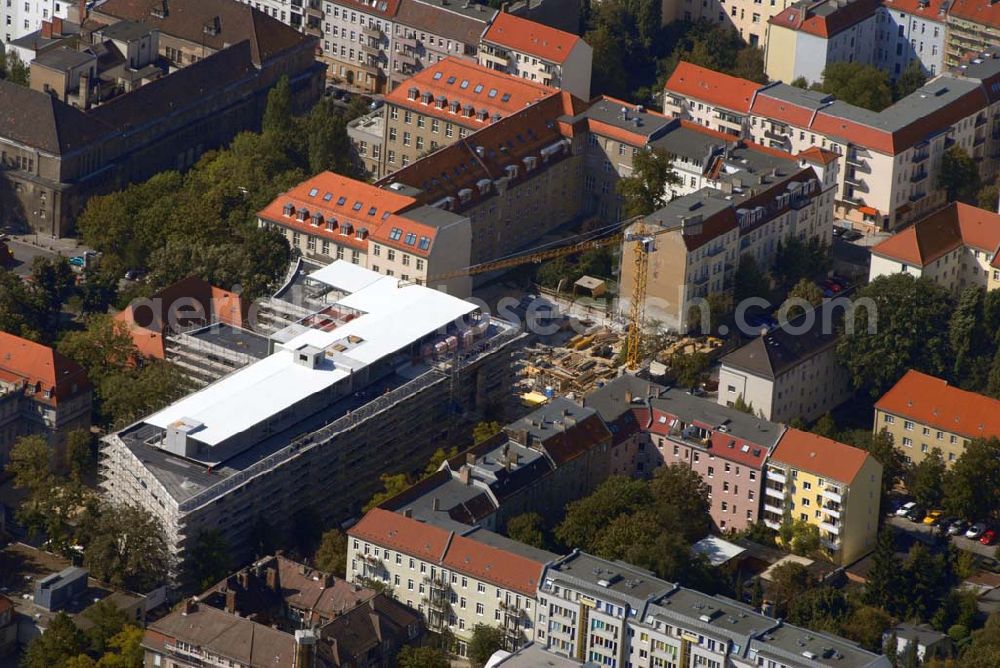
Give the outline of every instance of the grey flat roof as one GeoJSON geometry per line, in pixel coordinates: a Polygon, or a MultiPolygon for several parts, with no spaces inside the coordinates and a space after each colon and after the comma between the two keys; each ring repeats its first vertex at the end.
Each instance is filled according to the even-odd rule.
{"type": "MultiPolygon", "coordinates": [[[[441,228],[462,221],[466,217],[441,208],[428,205],[424,205],[413,209],[408,210],[400,215],[408,219],[428,225],[437,228],[441,228]]],[[[401,194],[409,194],[396,190],[401,194]]]]}
{"type": "Polygon", "coordinates": [[[763,95],[791,103],[798,106],[816,110],[831,102],[835,99],[831,94],[800,88],[779,82],[762,89],[758,94],[763,95]]]}
{"type": "Polygon", "coordinates": [[[703,424],[713,426],[726,424],[728,434],[770,449],[777,443],[783,430],[780,424],[774,423],[717,403],[710,399],[693,396],[684,390],[676,389],[669,389],[662,395],[652,401],[653,408],[673,414],[688,422],[697,421],[703,424]]]}
{"type": "Polygon", "coordinates": [[[890,664],[886,657],[872,653],[845,639],[792,626],[782,625],[751,641],[751,647],[757,650],[758,656],[771,657],[785,664],[808,666],[835,666],[839,668],[865,668],[869,666],[882,666],[889,668],[890,664]]]}
{"type": "Polygon", "coordinates": [[[631,374],[624,374],[586,395],[584,399],[584,405],[595,409],[601,418],[606,422],[611,422],[617,419],[625,412],[644,405],[643,400],[650,396],[656,396],[665,391],[666,387],[640,378],[631,374]],[[627,393],[640,400],[636,402],[627,400],[627,393]]]}
{"type": "Polygon", "coordinates": [[[558,581],[589,592],[603,599],[617,599],[627,603],[635,609],[640,609],[650,597],[661,596],[674,589],[675,585],[659,578],[649,572],[623,562],[606,560],[586,553],[579,552],[569,556],[546,569],[544,576],[545,580],[558,581]]]}
{"type": "Polygon", "coordinates": [[[778,623],[775,619],[762,615],[751,608],[726,598],[708,595],[691,589],[679,588],[649,606],[646,612],[646,618],[655,617],[678,621],[692,629],[699,629],[737,640],[742,647],[746,645],[745,639],[754,634],[762,632],[774,626],[778,623]]]}
{"type": "Polygon", "coordinates": [[[145,24],[126,20],[123,20],[116,23],[101,28],[100,33],[104,39],[123,41],[127,42],[136,40],[157,30],[145,24]]]}
{"type": "Polygon", "coordinates": [[[62,46],[44,52],[38,55],[33,62],[52,69],[65,71],[77,67],[84,65],[92,61],[96,61],[96,56],[92,54],[74,50],[64,46],[62,46]]]}
{"type": "Polygon", "coordinates": [[[217,323],[198,330],[186,333],[187,335],[206,342],[235,352],[247,354],[259,359],[266,357],[269,353],[269,343],[268,338],[248,330],[221,323],[217,323]]]}
{"type": "Polygon", "coordinates": [[[464,536],[490,546],[530,559],[542,563],[552,562],[558,559],[559,555],[510,539],[500,534],[476,526],[464,536]]]}
{"type": "Polygon", "coordinates": [[[578,120],[589,118],[641,135],[652,137],[657,135],[669,126],[679,126],[679,122],[675,119],[667,118],[659,114],[645,111],[638,112],[631,105],[623,107],[621,103],[613,100],[601,99],[588,107],[584,112],[572,117],[565,117],[561,119],[572,123],[578,120]],[[627,109],[627,119],[623,118],[622,113],[623,108],[627,109]]]}
{"type": "Polygon", "coordinates": [[[531,436],[541,441],[546,440],[553,435],[554,430],[565,424],[565,418],[569,417],[577,423],[595,414],[593,409],[581,406],[563,397],[558,397],[528,415],[508,425],[508,431],[525,431],[531,436]]]}
{"type": "Polygon", "coordinates": [[[40,49],[50,44],[74,37],[79,34],[79,25],[65,20],[63,20],[63,33],[59,36],[54,36],[50,38],[42,37],[41,30],[35,31],[22,36],[10,42],[12,46],[34,50],[40,49]]]}
{"type": "Polygon", "coordinates": [[[970,61],[961,64],[953,68],[953,72],[959,76],[971,79],[977,79],[981,80],[993,77],[1000,73],[1000,50],[993,49],[970,61]],[[989,57],[983,57],[984,54],[989,57]]]}
{"type": "Polygon", "coordinates": [[[544,646],[537,643],[532,643],[525,646],[494,664],[494,668],[576,668],[593,666],[596,668],[599,664],[591,662],[586,664],[575,659],[566,657],[547,651],[544,646]]]}
{"type": "Polygon", "coordinates": [[[713,188],[705,187],[697,191],[670,201],[662,208],[644,217],[645,223],[656,223],[664,227],[680,229],[683,219],[696,215],[701,215],[704,221],[732,207],[733,201],[726,200],[720,191],[713,188]]]}
{"type": "MultiPolygon", "coordinates": [[[[981,89],[981,84],[976,81],[965,80],[944,76],[939,76],[908,96],[900,100],[876,115],[879,123],[883,123],[886,130],[898,130],[922,119],[937,110],[973,91],[981,89]]],[[[865,111],[852,106],[852,112],[858,114],[860,123],[865,111]]],[[[849,107],[846,103],[837,103],[849,107]]],[[[884,127],[878,125],[872,127],[884,127]]]]}

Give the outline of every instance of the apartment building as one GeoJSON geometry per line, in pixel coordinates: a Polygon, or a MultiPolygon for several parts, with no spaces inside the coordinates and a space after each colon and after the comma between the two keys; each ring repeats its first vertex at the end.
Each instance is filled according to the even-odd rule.
{"type": "Polygon", "coordinates": [[[82,367],[49,347],[0,331],[0,468],[7,463],[11,447],[19,437],[37,434],[46,437],[58,458],[62,453],[69,432],[78,429],[89,429],[91,423],[92,387],[82,367]]]}
{"type": "Polygon", "coordinates": [[[787,519],[804,521],[818,528],[821,545],[839,565],[851,564],[874,549],[878,527],[882,465],[865,451],[812,433],[789,428],[783,435],[767,462],[764,503],[764,522],[769,527],[776,530],[787,519]]]}
{"type": "Polygon", "coordinates": [[[376,179],[380,177],[383,163],[383,151],[385,135],[385,117],[382,109],[378,109],[369,113],[354,119],[348,122],[347,133],[350,140],[355,165],[367,179],[376,179]]]}
{"type": "Polygon", "coordinates": [[[583,100],[589,100],[592,64],[592,48],[577,35],[501,11],[493,21],[483,36],[478,48],[478,60],[480,65],[548,86],[564,90],[583,100]]]}
{"type": "Polygon", "coordinates": [[[698,473],[709,487],[710,515],[719,532],[741,531],[759,521],[766,458],[785,430],[782,426],[692,395],[681,389],[670,389],[626,374],[583,398],[584,406],[597,410],[616,436],[612,461],[630,463],[632,468],[621,473],[633,477],[648,477],[663,465],[685,465],[698,473]]]}
{"type": "Polygon", "coordinates": [[[7,41],[3,44],[6,54],[16,53],[23,63],[29,64],[39,55],[49,50],[63,46],[74,48],[78,44],[80,37],[80,25],[58,17],[43,20],[39,29],[27,33],[18,38],[7,41]]]}
{"type": "Polygon", "coordinates": [[[508,520],[526,512],[535,512],[553,522],[561,520],[566,504],[590,493],[610,474],[609,466],[612,459],[612,435],[602,420],[594,411],[562,398],[557,399],[504,428],[502,432],[444,462],[439,471],[415,484],[406,491],[380,505],[384,509],[402,513],[415,519],[449,529],[461,524],[480,527],[492,531],[504,531],[508,520]]]}
{"type": "Polygon", "coordinates": [[[475,305],[432,289],[383,275],[341,260],[308,274],[296,270],[279,293],[259,308],[286,314],[286,325],[270,335],[273,353],[105,438],[101,460],[104,493],[109,502],[138,504],[160,519],[178,569],[182,568],[190,541],[204,531],[218,529],[236,562],[252,555],[251,527],[263,522],[279,531],[286,530],[288,517],[310,506],[326,526],[348,521],[377,490],[379,474],[421,468],[435,447],[455,437],[450,431],[459,412],[477,411],[509,392],[511,378],[506,351],[523,335],[512,325],[483,316],[475,305]]]}
{"type": "Polygon", "coordinates": [[[474,627],[483,624],[504,629],[504,649],[513,650],[536,639],[535,615],[536,597],[545,565],[557,559],[557,555],[525,545],[488,531],[459,524],[451,530],[428,524],[403,514],[375,508],[348,530],[347,578],[358,584],[378,582],[391,591],[395,599],[419,611],[424,617],[428,629],[439,632],[449,631],[455,638],[453,649],[459,656],[466,656],[474,627]]]}
{"type": "Polygon", "coordinates": [[[879,25],[885,18],[879,10],[881,0],[802,0],[789,6],[768,20],[768,38],[765,57],[765,71],[769,79],[787,82],[802,78],[809,82],[821,82],[824,69],[833,62],[855,62],[877,66],[877,41],[879,25]]]}
{"type": "Polygon", "coordinates": [[[910,370],[887,392],[875,404],[875,432],[887,431],[904,453],[908,462],[920,463],[932,449],[939,448],[947,466],[959,459],[970,439],[1000,437],[1000,401],[952,386],[945,380],[910,370]]]}
{"type": "Polygon", "coordinates": [[[329,2],[324,0],[322,7],[322,61],[328,64],[327,76],[333,81],[348,88],[365,93],[381,93],[387,90],[388,73],[392,66],[394,40],[397,34],[395,18],[400,6],[399,0],[379,0],[375,2],[365,2],[361,0],[336,0],[329,2]]]}
{"type": "Polygon", "coordinates": [[[732,407],[740,399],[766,419],[786,424],[796,419],[807,421],[815,420],[851,397],[850,373],[837,360],[835,350],[838,339],[836,325],[841,315],[829,303],[808,314],[769,332],[763,332],[746,344],[721,358],[718,403],[732,407]]]}
{"type": "Polygon", "coordinates": [[[703,21],[734,29],[747,44],[762,49],[766,48],[769,33],[768,28],[770,19],[790,5],[792,0],[776,0],[772,2],[761,0],[708,0],[701,2],[694,0],[664,0],[661,4],[661,24],[667,25],[676,21],[703,21]]]}
{"type": "Polygon", "coordinates": [[[385,97],[384,118],[385,134],[383,140],[385,165],[379,172],[386,175],[438,149],[468,137],[473,133],[559,92],[541,84],[515,77],[458,57],[448,57],[419,72],[385,97]]]}
{"type": "Polygon", "coordinates": [[[1000,39],[1000,7],[988,0],[957,0],[951,2],[947,12],[947,21],[946,66],[956,66],[970,57],[975,57],[985,52],[994,50],[1000,39]]]}
{"type": "Polygon", "coordinates": [[[882,12],[886,19],[880,26],[877,58],[881,67],[894,79],[917,61],[925,75],[932,77],[946,70],[945,59],[947,27],[947,14],[949,3],[945,0],[883,0],[882,12]]]}
{"type": "Polygon", "coordinates": [[[258,225],[279,230],[286,238],[294,252],[321,264],[344,260],[387,276],[420,283],[444,288],[451,294],[463,297],[471,292],[471,284],[468,275],[438,281],[435,277],[470,265],[471,232],[469,218],[440,208],[424,205],[404,190],[378,187],[330,172],[323,172],[280,195],[258,214],[258,225]]]}
{"type": "Polygon", "coordinates": [[[967,287],[974,286],[990,289],[1000,280],[1000,270],[994,266],[1000,249],[1000,215],[959,202],[953,202],[871,248],[870,280],[880,276],[901,273],[928,278],[956,296],[967,287]]]}
{"type": "Polygon", "coordinates": [[[13,0],[9,3],[5,0],[0,6],[0,34],[3,38],[4,46],[42,29],[44,22],[51,22],[54,18],[66,19],[71,6],[77,4],[72,0],[13,0]]]}
{"type": "Polygon", "coordinates": [[[944,193],[937,182],[943,152],[954,144],[961,147],[980,164],[985,178],[995,171],[988,158],[995,150],[989,125],[988,96],[983,78],[941,76],[881,112],[873,112],[836,100],[830,95],[775,83],[759,91],[751,108],[750,133],[755,142],[795,153],[817,146],[841,155],[845,164],[837,187],[838,217],[884,229],[895,229],[923,217],[944,204],[944,193]]]}
{"type": "Polygon", "coordinates": [[[711,596],[659,579],[645,570],[576,551],[545,568],[538,594],[537,644],[548,653],[593,665],[644,668],[671,666],[734,666],[740,668],[767,666],[786,668],[826,665],[850,667],[889,668],[888,658],[865,650],[842,638],[796,627],[763,615],[733,599],[711,596]]]}
{"type": "Polygon", "coordinates": [[[749,112],[755,93],[763,86],[758,83],[705,68],[682,60],[664,85],[663,113],[671,117],[684,119],[704,127],[738,137],[746,137],[748,133],[749,112]]]}

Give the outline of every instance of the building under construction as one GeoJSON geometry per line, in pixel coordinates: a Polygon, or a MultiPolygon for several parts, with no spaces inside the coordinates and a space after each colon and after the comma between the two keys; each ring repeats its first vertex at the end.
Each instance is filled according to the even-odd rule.
{"type": "Polygon", "coordinates": [[[514,325],[483,315],[473,303],[340,261],[308,274],[296,271],[271,303],[272,321],[268,355],[105,439],[101,463],[104,491],[112,501],[139,504],[161,519],[178,566],[182,566],[186,550],[202,531],[219,530],[235,560],[244,561],[253,555],[255,527],[292,528],[297,517],[314,517],[325,525],[342,523],[358,515],[362,505],[380,488],[379,475],[421,468],[435,448],[457,436],[449,432],[460,416],[501,400],[511,389],[509,351],[522,335],[514,325]]]}

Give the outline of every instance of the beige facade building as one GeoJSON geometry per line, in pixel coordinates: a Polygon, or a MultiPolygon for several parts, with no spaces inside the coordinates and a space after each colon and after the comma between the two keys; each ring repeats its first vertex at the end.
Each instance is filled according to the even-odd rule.
{"type": "Polygon", "coordinates": [[[882,472],[882,465],[865,451],[817,435],[791,428],[786,431],[768,460],[765,486],[764,519],[766,525],[777,530],[787,517],[794,521],[803,521],[817,527],[822,546],[836,563],[847,566],[874,550],[878,530],[882,472]]]}
{"type": "Polygon", "coordinates": [[[960,457],[969,441],[975,438],[1000,437],[1000,401],[949,385],[945,380],[910,370],[884,395],[875,404],[875,433],[886,430],[893,438],[894,444],[902,450],[908,462],[919,463],[935,448],[940,450],[946,465],[950,466],[960,457]]]}
{"type": "Polygon", "coordinates": [[[928,278],[956,296],[966,287],[975,286],[993,290],[1000,279],[1000,269],[996,267],[1000,248],[1000,215],[962,203],[954,202],[871,248],[870,280],[880,276],[901,273],[928,278]]]}
{"type": "Polygon", "coordinates": [[[762,49],[766,48],[768,41],[768,21],[791,4],[791,0],[702,0],[663,0],[661,4],[661,21],[665,25],[678,21],[693,21],[702,20],[733,29],[747,44],[762,49]]]}
{"type": "Polygon", "coordinates": [[[481,65],[541,84],[564,90],[583,100],[589,100],[592,64],[592,48],[577,35],[560,30],[501,11],[484,34],[479,47],[478,60],[481,65]]]}
{"type": "Polygon", "coordinates": [[[947,29],[946,62],[947,66],[956,66],[970,57],[975,57],[985,52],[995,49],[1000,40],[1000,6],[987,0],[954,0],[947,9],[947,29]]]}

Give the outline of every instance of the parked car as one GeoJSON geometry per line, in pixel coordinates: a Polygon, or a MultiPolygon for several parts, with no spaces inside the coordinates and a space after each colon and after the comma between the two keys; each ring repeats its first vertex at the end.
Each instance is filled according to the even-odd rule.
{"type": "Polygon", "coordinates": [[[862,238],[864,236],[862,233],[855,230],[847,230],[841,237],[846,241],[855,241],[862,238]]]}
{"type": "Polygon", "coordinates": [[[916,507],[916,501],[909,501],[900,506],[895,512],[896,516],[902,517],[906,517],[910,511],[916,507]]]}
{"type": "Polygon", "coordinates": [[[85,266],[86,262],[84,256],[74,256],[68,259],[68,263],[73,266],[81,267],[85,266]]]}
{"type": "Polygon", "coordinates": [[[914,507],[910,509],[906,515],[906,518],[913,522],[918,523],[922,521],[926,515],[926,511],[918,506],[914,506],[914,507]]]}
{"type": "Polygon", "coordinates": [[[849,230],[848,229],[834,224],[832,233],[834,237],[839,237],[849,230]]]}
{"type": "Polygon", "coordinates": [[[936,525],[943,515],[943,511],[939,510],[932,510],[927,512],[927,513],[923,520],[923,523],[931,526],[936,525]]]}
{"type": "Polygon", "coordinates": [[[834,293],[838,293],[842,291],[842,286],[837,282],[831,279],[827,279],[822,282],[822,286],[827,288],[834,293]]]}
{"type": "Polygon", "coordinates": [[[985,523],[980,522],[972,525],[965,533],[965,537],[971,539],[979,539],[984,533],[988,529],[985,523]]]}
{"type": "Polygon", "coordinates": [[[989,529],[983,533],[983,535],[979,538],[979,542],[984,545],[991,545],[995,542],[997,538],[997,534],[995,530],[989,529]]]}
{"type": "Polygon", "coordinates": [[[948,526],[947,531],[948,535],[953,536],[965,534],[969,527],[969,523],[961,519],[957,519],[948,526]]]}

